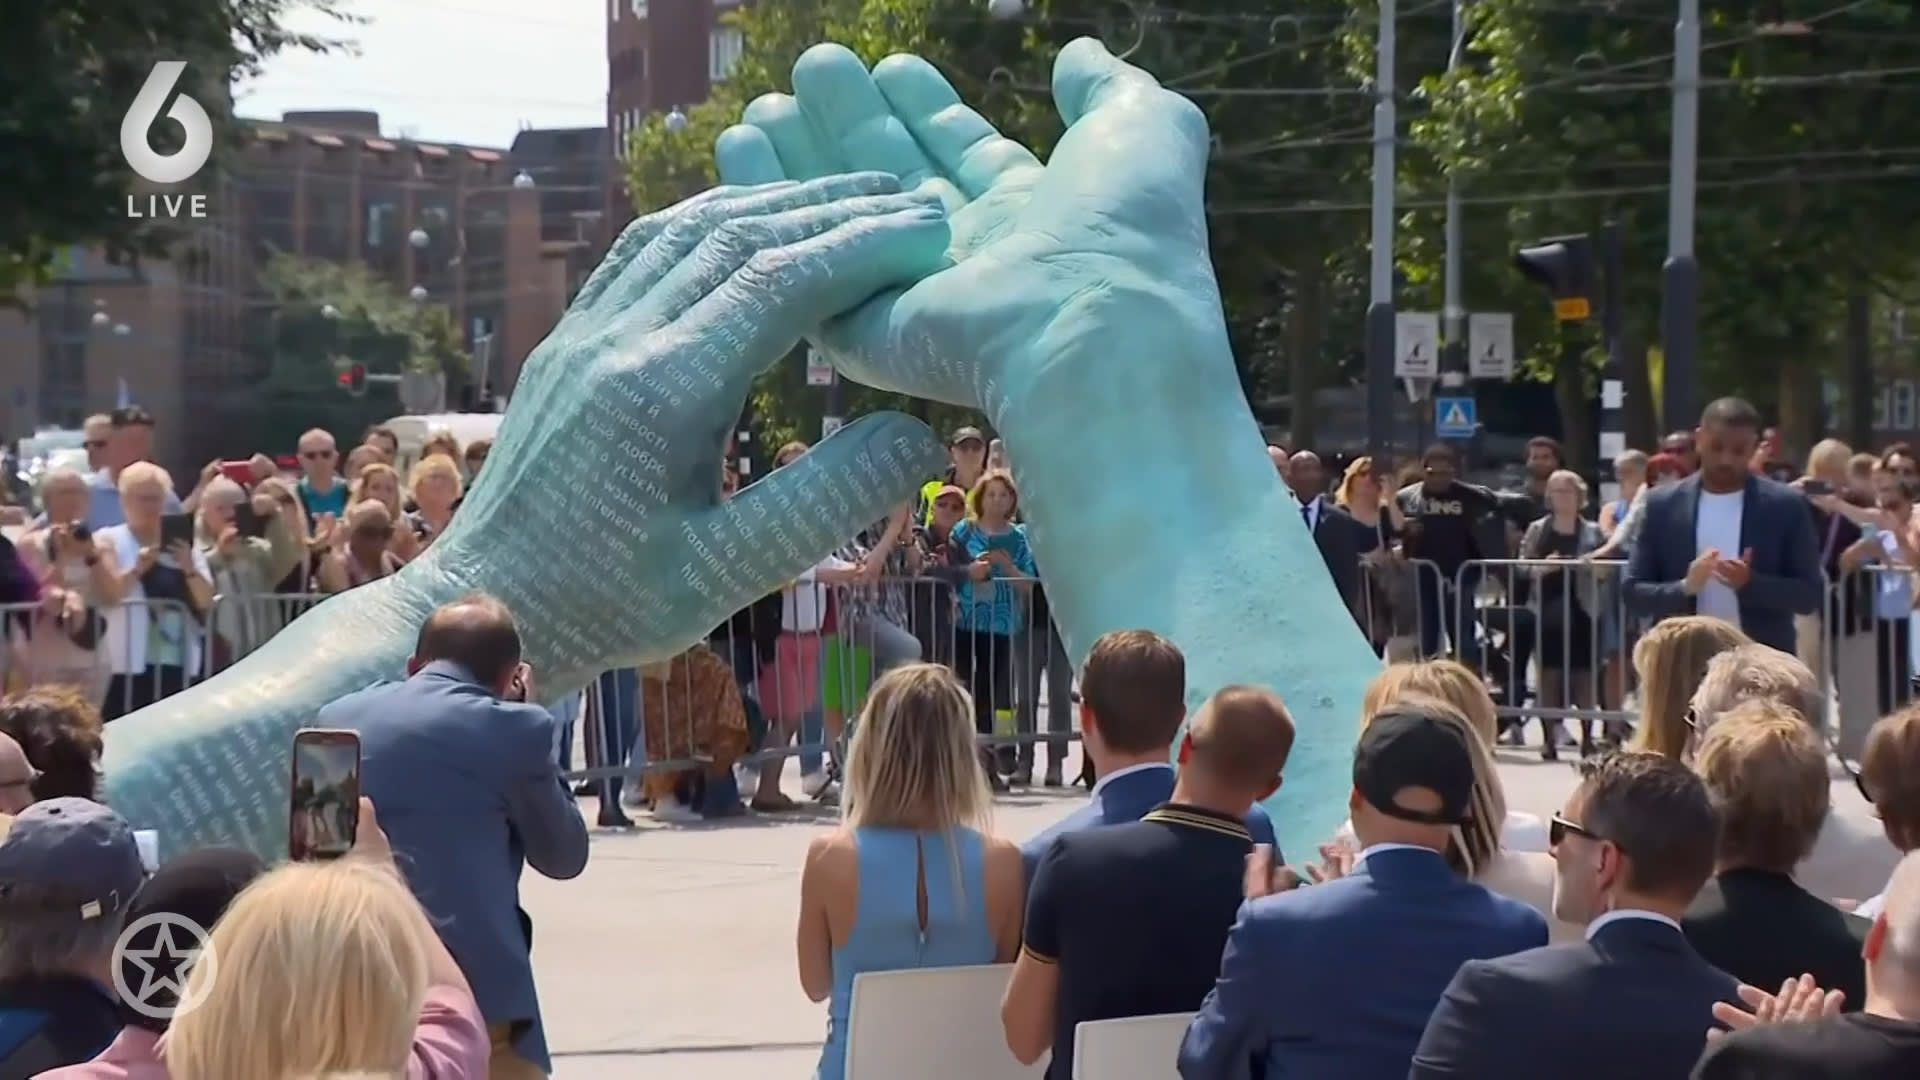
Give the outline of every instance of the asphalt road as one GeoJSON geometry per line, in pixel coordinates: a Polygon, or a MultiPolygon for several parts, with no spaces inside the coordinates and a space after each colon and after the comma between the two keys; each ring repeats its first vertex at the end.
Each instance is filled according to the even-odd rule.
{"type": "MultiPolygon", "coordinates": [[[[825,811],[687,827],[656,826],[639,814],[640,827],[630,832],[595,831],[589,868],[574,882],[553,882],[528,872],[522,897],[536,924],[535,967],[558,1080],[629,1080],[636,1075],[672,1076],[677,1080],[798,1080],[810,1076],[824,1028],[824,1008],[804,999],[794,969],[793,921],[801,860],[810,836],[834,822],[825,811]]],[[[1502,773],[1511,807],[1544,816],[1556,811],[1575,780],[1568,764],[1542,764],[1535,756],[1502,750],[1502,773]]],[[[1019,792],[998,799],[996,829],[1024,840],[1070,810],[1085,794],[1078,788],[1019,792]]],[[[1835,782],[1835,811],[1865,821],[1872,816],[1850,782],[1835,782]]],[[[797,773],[789,767],[788,788],[797,795],[797,773]]],[[[594,799],[581,801],[591,822],[594,799]]]]}

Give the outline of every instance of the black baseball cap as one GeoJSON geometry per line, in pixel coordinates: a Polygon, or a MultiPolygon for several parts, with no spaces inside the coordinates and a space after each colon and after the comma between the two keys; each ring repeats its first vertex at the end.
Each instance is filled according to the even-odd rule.
{"type": "Polygon", "coordinates": [[[949,437],[949,447],[959,446],[970,441],[979,443],[984,447],[986,440],[984,435],[980,429],[970,425],[956,428],[949,437]]]}
{"type": "Polygon", "coordinates": [[[1458,825],[1469,819],[1475,776],[1469,732],[1415,706],[1399,705],[1380,712],[1365,726],[1356,745],[1352,783],[1370,805],[1392,818],[1425,824],[1458,825]],[[1438,794],[1442,808],[1437,812],[1410,809],[1397,804],[1399,793],[1410,788],[1423,788],[1438,794]]]}

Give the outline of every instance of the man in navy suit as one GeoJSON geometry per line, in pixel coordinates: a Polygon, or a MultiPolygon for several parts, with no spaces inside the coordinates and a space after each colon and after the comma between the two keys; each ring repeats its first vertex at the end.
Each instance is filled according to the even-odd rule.
{"type": "Polygon", "coordinates": [[[1248,874],[1249,896],[1228,938],[1217,981],[1186,1033],[1177,1059],[1182,1080],[1240,1080],[1264,1065],[1261,1075],[1299,1080],[1403,1080],[1426,1021],[1450,979],[1464,961],[1505,955],[1546,944],[1549,930],[1539,912],[1467,880],[1448,865],[1444,855],[1454,828],[1470,817],[1475,775],[1469,734],[1410,703],[1378,714],[1362,731],[1355,753],[1350,813],[1361,850],[1350,873],[1332,881],[1264,896],[1279,884],[1268,875],[1248,874]]]}
{"type": "Polygon", "coordinates": [[[547,710],[531,703],[531,677],[511,613],[498,600],[477,594],[435,610],[420,631],[407,681],[380,683],[323,707],[315,725],[359,731],[362,750],[361,792],[380,806],[381,822],[409,883],[472,987],[495,1044],[490,1076],[498,1080],[544,1077],[550,1069],[530,959],[531,927],[517,900],[523,863],[552,878],[569,880],[583,871],[589,853],[586,825],[554,759],[555,722],[547,710]]]}
{"type": "MultiPolygon", "coordinates": [[[[1185,657],[1171,641],[1149,630],[1111,631],[1096,640],[1081,671],[1079,706],[1084,751],[1098,774],[1087,803],[1027,841],[1022,850],[1029,882],[1041,857],[1060,835],[1096,826],[1136,822],[1172,797],[1175,784],[1172,747],[1185,719],[1185,657]]],[[[1272,824],[1263,808],[1255,804],[1245,822],[1254,843],[1275,844],[1272,824]]]]}
{"type": "Polygon", "coordinates": [[[1622,1077],[1685,1077],[1701,1055],[1716,1002],[1738,1002],[1736,979],[1706,962],[1691,948],[1678,923],[1714,869],[1718,825],[1716,812],[1701,781],[1685,767],[1653,753],[1629,753],[1582,765],[1584,780],[1551,823],[1550,838],[1557,867],[1553,905],[1556,919],[1587,923],[1587,940],[1462,965],[1434,1011],[1414,1056],[1409,1080],[1532,1078],[1615,1080],[1622,1077]]]}
{"type": "Polygon", "coordinates": [[[1761,420],[1755,408],[1739,398],[1721,398],[1706,407],[1694,437],[1701,468],[1693,476],[1648,495],[1641,528],[1625,576],[1626,601],[1633,610],[1657,619],[1677,614],[1716,616],[1739,627],[1753,640],[1790,654],[1795,652],[1794,615],[1816,612],[1824,596],[1820,556],[1810,507],[1804,494],[1752,471],[1749,464],[1761,438],[1761,420]]]}

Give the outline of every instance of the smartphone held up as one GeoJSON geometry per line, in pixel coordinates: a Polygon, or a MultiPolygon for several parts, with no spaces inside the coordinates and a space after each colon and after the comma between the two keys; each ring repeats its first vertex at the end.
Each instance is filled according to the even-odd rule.
{"type": "Polygon", "coordinates": [[[309,728],[296,732],[292,748],[291,797],[288,846],[290,858],[297,861],[336,859],[348,853],[355,846],[359,813],[361,750],[358,733],[344,730],[309,728]]]}

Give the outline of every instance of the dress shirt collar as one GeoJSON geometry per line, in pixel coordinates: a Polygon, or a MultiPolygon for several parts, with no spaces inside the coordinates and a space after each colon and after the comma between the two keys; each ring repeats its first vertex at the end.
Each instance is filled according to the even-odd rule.
{"type": "Polygon", "coordinates": [[[1670,917],[1650,910],[1629,908],[1611,911],[1601,915],[1590,922],[1585,931],[1586,940],[1591,941],[1603,929],[1612,923],[1630,920],[1643,920],[1663,924],[1678,933],[1682,931],[1680,925],[1670,917]]]}
{"type": "Polygon", "coordinates": [[[1400,843],[1381,843],[1366,846],[1355,857],[1354,865],[1356,869],[1372,856],[1397,851],[1410,851],[1421,852],[1439,858],[1444,858],[1443,854],[1433,849],[1419,845],[1400,843]]]}
{"type": "Polygon", "coordinates": [[[1170,763],[1156,762],[1147,762],[1124,767],[1104,776],[1099,777],[1090,793],[1090,798],[1097,798],[1109,784],[1121,778],[1151,770],[1165,769],[1170,771],[1173,767],[1170,763]]]}

